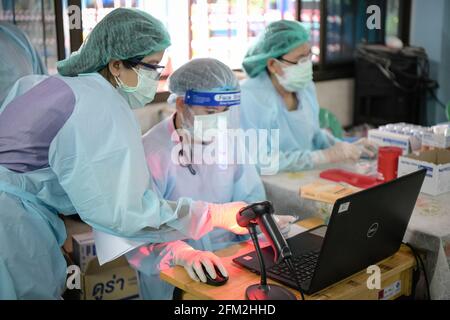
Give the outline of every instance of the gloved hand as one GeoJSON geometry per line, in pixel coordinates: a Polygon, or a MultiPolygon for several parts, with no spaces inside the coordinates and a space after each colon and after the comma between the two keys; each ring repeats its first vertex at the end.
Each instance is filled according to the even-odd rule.
{"type": "Polygon", "coordinates": [[[216,266],[224,276],[228,276],[227,272],[220,259],[214,254],[212,252],[196,250],[181,240],[171,243],[171,251],[173,255],[173,260],[176,265],[183,266],[191,278],[196,281],[201,281],[206,283],[207,279],[202,267],[203,265],[210,276],[215,279],[217,275],[214,266],[216,266]]]}
{"type": "Polygon", "coordinates": [[[376,155],[379,146],[377,143],[366,138],[362,138],[355,142],[353,144],[359,147],[362,153],[362,156],[365,156],[370,158],[374,158],[376,155]]]}
{"type": "Polygon", "coordinates": [[[212,219],[213,226],[225,229],[236,234],[245,235],[243,234],[248,234],[248,230],[239,226],[236,219],[236,215],[240,209],[247,206],[247,204],[243,202],[230,202],[232,203],[218,204],[209,203],[209,209],[212,219]]]}
{"type": "Polygon", "coordinates": [[[328,149],[320,150],[312,152],[312,156],[313,162],[316,165],[331,163],[341,162],[349,160],[355,161],[359,160],[360,156],[361,156],[362,152],[361,148],[357,145],[344,142],[338,142],[328,149]]]}

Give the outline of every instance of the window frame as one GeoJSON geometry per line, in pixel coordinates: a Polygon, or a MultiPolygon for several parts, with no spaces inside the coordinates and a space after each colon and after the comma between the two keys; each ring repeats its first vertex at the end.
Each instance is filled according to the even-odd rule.
{"type": "MultiPolygon", "coordinates": [[[[340,62],[327,62],[326,56],[327,40],[327,19],[328,15],[327,0],[320,0],[320,59],[318,63],[314,65],[314,81],[318,82],[323,81],[349,78],[353,78],[355,65],[354,61],[340,62]]],[[[399,29],[398,31],[399,37],[403,42],[405,46],[409,45],[410,37],[410,30],[411,14],[412,0],[400,0],[399,13],[399,29]]],[[[301,22],[301,16],[302,0],[298,0],[297,20],[301,22]]],[[[384,12],[382,19],[383,28],[385,27],[386,17],[386,12],[384,12]]]]}
{"type": "Polygon", "coordinates": [[[63,5],[62,0],[54,0],[55,17],[56,33],[57,50],[58,58],[59,61],[64,59],[66,58],[65,49],[65,43],[63,15],[63,5]]]}
{"type": "MultiPolygon", "coordinates": [[[[354,61],[340,62],[327,62],[326,55],[327,39],[326,35],[328,11],[327,6],[327,0],[320,0],[320,61],[313,67],[315,81],[323,81],[354,77],[354,61]]],[[[399,28],[398,33],[405,46],[409,44],[412,0],[400,0],[399,15],[399,28]]],[[[65,58],[64,49],[64,31],[62,25],[62,0],[54,0],[55,4],[57,29],[58,47],[58,56],[61,60],[65,58]]],[[[74,52],[80,47],[83,41],[82,29],[73,29],[69,31],[70,37],[70,51],[74,52]]],[[[301,21],[302,0],[297,0],[296,5],[296,20],[301,21]]],[[[67,0],[69,5],[78,5],[81,9],[81,0],[67,0]]],[[[164,76],[160,80],[166,80],[168,76],[164,76]]],[[[192,38],[192,30],[190,30],[189,37],[192,38]]],[[[385,14],[383,17],[383,26],[385,23],[385,14]]],[[[192,48],[189,48],[191,57],[192,54],[192,48]]],[[[242,71],[241,68],[236,71],[242,71]]]]}

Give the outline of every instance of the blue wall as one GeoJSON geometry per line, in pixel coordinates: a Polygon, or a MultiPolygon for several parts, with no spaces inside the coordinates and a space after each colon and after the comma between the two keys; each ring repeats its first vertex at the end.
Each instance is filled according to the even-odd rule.
{"type": "MultiPolygon", "coordinates": [[[[431,77],[439,82],[440,88],[437,94],[438,98],[445,104],[450,101],[450,22],[450,1],[446,0],[413,0],[413,4],[411,24],[411,45],[416,46],[424,47],[428,54],[430,62],[431,77]]],[[[431,97],[428,102],[427,115],[427,121],[429,125],[447,121],[444,111],[431,97]]]]}

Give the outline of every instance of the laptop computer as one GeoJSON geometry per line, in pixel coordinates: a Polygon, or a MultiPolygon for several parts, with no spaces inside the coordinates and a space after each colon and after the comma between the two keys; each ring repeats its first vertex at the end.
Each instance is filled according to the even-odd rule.
{"type": "MultiPolygon", "coordinates": [[[[288,244],[293,254],[293,262],[303,291],[307,294],[312,294],[321,290],[391,256],[399,250],[422,185],[427,170],[421,170],[380,185],[339,199],[335,202],[328,226],[320,226],[287,239],[288,244]]],[[[293,288],[297,288],[296,282],[285,263],[275,264],[273,260],[274,253],[270,246],[262,249],[268,277],[293,288]]],[[[249,253],[233,259],[235,263],[259,274],[260,268],[255,251],[249,253]]]]}

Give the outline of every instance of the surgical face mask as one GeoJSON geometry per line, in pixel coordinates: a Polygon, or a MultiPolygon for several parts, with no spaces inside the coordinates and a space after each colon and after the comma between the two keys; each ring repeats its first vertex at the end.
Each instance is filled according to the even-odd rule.
{"type": "Polygon", "coordinates": [[[275,74],[280,84],[286,91],[291,92],[295,92],[300,90],[306,87],[313,79],[313,68],[312,61],[308,60],[310,61],[300,62],[294,65],[283,67],[283,74],[282,76],[275,74]]]}
{"type": "Polygon", "coordinates": [[[221,131],[227,129],[229,124],[230,118],[230,110],[218,113],[209,114],[203,115],[195,115],[189,106],[185,106],[189,115],[183,117],[183,127],[190,132],[195,141],[199,141],[205,143],[209,143],[213,141],[215,135],[221,131]]]}
{"type": "Polygon", "coordinates": [[[137,73],[138,77],[138,83],[136,87],[127,86],[119,77],[114,77],[118,85],[118,90],[121,95],[126,99],[132,109],[142,108],[143,107],[154,99],[158,85],[158,76],[157,72],[153,70],[138,69],[132,68],[137,73]]]}

